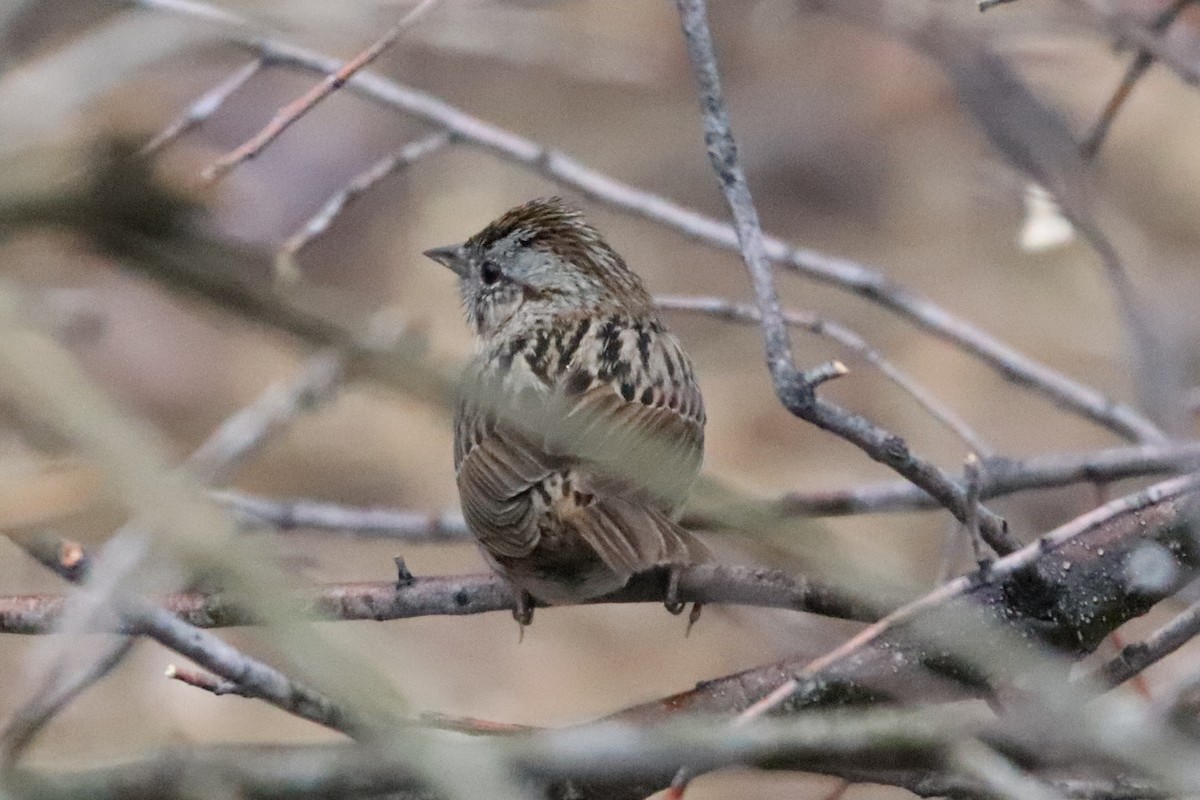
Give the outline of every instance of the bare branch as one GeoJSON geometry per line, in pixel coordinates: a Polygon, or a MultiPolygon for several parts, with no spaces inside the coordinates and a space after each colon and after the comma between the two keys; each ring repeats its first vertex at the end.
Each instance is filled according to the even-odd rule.
{"type": "MultiPolygon", "coordinates": [[[[297,599],[315,620],[392,620],[434,615],[469,615],[513,609],[516,600],[509,585],[494,574],[479,574],[436,577],[405,577],[398,583],[364,583],[329,585],[297,594],[297,599]]],[[[688,568],[679,573],[678,600],[708,605],[731,604],[788,609],[865,622],[879,617],[877,612],[867,604],[836,590],[801,578],[762,568],[706,564],[688,568]]],[[[159,598],[157,606],[191,626],[206,628],[256,624],[255,616],[221,594],[183,593],[159,598]]],[[[0,598],[0,632],[32,634],[51,633],[65,600],[59,595],[25,595],[0,598]]],[[[667,596],[668,574],[661,569],[635,576],[624,588],[590,603],[662,602],[667,596]]],[[[126,629],[137,631],[140,625],[126,622],[126,629]]]]}
{"type": "Polygon", "coordinates": [[[460,512],[427,513],[385,508],[355,508],[305,499],[289,500],[275,500],[233,491],[212,492],[212,497],[249,524],[270,525],[281,530],[302,530],[307,529],[339,531],[361,536],[420,542],[458,542],[470,540],[470,535],[460,512]]]}
{"type": "Polygon", "coordinates": [[[864,418],[851,413],[817,397],[814,388],[796,366],[757,215],[737,153],[717,69],[715,52],[708,26],[704,0],[676,0],[688,49],[699,87],[707,149],[722,190],[734,216],[738,242],[755,291],[769,369],[779,400],[792,414],[851,442],[873,459],[887,465],[937,499],[962,522],[977,512],[981,536],[1000,554],[1010,553],[1020,545],[1000,518],[980,506],[968,509],[966,494],[945,472],[913,454],[904,441],[864,418]]]}
{"type": "Polygon", "coordinates": [[[1143,671],[1172,653],[1200,634],[1200,600],[1174,617],[1143,640],[1123,647],[1118,655],[1098,667],[1087,679],[1095,683],[1115,687],[1137,676],[1143,671]]]}
{"type": "Polygon", "coordinates": [[[263,59],[255,58],[220,83],[194,101],[186,110],[143,146],[140,152],[143,156],[153,155],[186,133],[200,126],[219,110],[232,95],[259,72],[263,66],[263,59]]]}
{"type": "MultiPolygon", "coordinates": [[[[1147,445],[1073,454],[1050,454],[1019,460],[995,457],[984,460],[986,469],[980,485],[980,495],[984,500],[1024,491],[1048,489],[1079,483],[1108,483],[1120,480],[1159,474],[1184,472],[1200,467],[1200,441],[1174,444],[1147,445]]],[[[910,483],[897,481],[843,490],[787,493],[774,501],[778,513],[796,516],[828,516],[936,509],[940,506],[925,493],[910,483]]]]}
{"type": "Polygon", "coordinates": [[[299,273],[295,263],[295,255],[315,238],[324,233],[343,210],[359,196],[368,191],[382,180],[410,166],[419,160],[439,150],[452,141],[452,137],[446,132],[438,132],[406,145],[394,153],[383,158],[357,175],[340,191],[328,199],[321,210],[284,242],[276,257],[276,274],[285,279],[294,277],[299,273]]]}
{"type": "MultiPolygon", "coordinates": [[[[807,312],[784,310],[783,315],[786,324],[806,330],[816,335],[828,338],[851,350],[875,367],[902,390],[908,394],[936,420],[960,438],[970,450],[982,456],[989,456],[993,451],[967,423],[929,391],[881,355],[855,332],[835,322],[807,312]]],[[[760,318],[756,308],[723,298],[713,297],[659,296],[655,300],[659,307],[668,310],[702,314],[740,323],[757,324],[760,318]]]]}
{"type": "Polygon", "coordinates": [[[683,712],[763,714],[785,702],[790,709],[844,702],[846,697],[903,698],[905,702],[940,701],[976,696],[987,689],[967,675],[961,681],[940,671],[922,676],[928,653],[903,631],[907,623],[930,614],[981,608],[992,614],[999,629],[1028,629],[1025,634],[1067,649],[1076,657],[1091,650],[1124,621],[1148,609],[1151,602],[1174,593],[1200,565],[1191,537],[1200,515],[1200,505],[1195,496],[1200,476],[1175,478],[1111,502],[1052,531],[1035,542],[976,573],[956,579],[885,617],[831,652],[812,662],[792,658],[705,683],[702,687],[619,713],[615,716],[641,722],[683,712]],[[1137,551],[1157,563],[1158,571],[1133,569],[1130,560],[1137,551]],[[1055,608],[1053,622],[1044,618],[1047,607],[1055,608]]]}
{"type": "Polygon", "coordinates": [[[739,248],[754,289],[766,351],[767,365],[781,401],[789,409],[798,402],[797,396],[812,393],[811,387],[803,384],[795,364],[791,346],[757,214],[738,155],[724,99],[704,0],[676,0],[688,52],[699,87],[706,147],[722,192],[733,215],[739,248]]]}
{"type": "Polygon", "coordinates": [[[201,689],[218,696],[232,694],[247,697],[254,697],[237,682],[219,678],[170,663],[165,670],[165,677],[201,689]]]}
{"type": "Polygon", "coordinates": [[[256,156],[296,121],[335,91],[343,87],[350,78],[373,62],[395,42],[403,32],[428,11],[439,0],[419,0],[416,6],[409,11],[391,28],[370,46],[327,76],[309,91],[278,111],[269,124],[253,137],[206,168],[203,173],[204,180],[216,180],[242,162],[256,156]]]}
{"type": "MultiPolygon", "coordinates": [[[[469,541],[470,535],[459,512],[426,512],[384,508],[359,508],[306,499],[274,499],[233,491],[216,491],[211,496],[248,524],[270,525],[281,530],[337,531],[369,538],[385,538],[411,542],[446,542],[469,541]]],[[[1105,483],[1166,473],[1186,472],[1200,467],[1200,441],[1175,444],[1128,447],[1073,454],[1050,454],[1019,460],[995,457],[985,460],[986,470],[981,476],[980,495],[985,500],[1031,490],[1046,490],[1081,483],[1105,483]]],[[[768,502],[775,513],[797,517],[845,515],[930,510],[941,508],[927,493],[905,480],[842,490],[788,493],[768,502]]],[[[703,527],[707,522],[706,517],[685,516],[685,523],[703,527]]]]}
{"type": "Polygon", "coordinates": [[[189,456],[188,467],[203,482],[211,485],[224,482],[239,465],[258,451],[269,438],[289,425],[299,413],[306,411],[329,399],[337,387],[342,375],[344,358],[333,352],[325,352],[312,357],[299,376],[289,386],[272,386],[253,403],[229,417],[189,456]]]}

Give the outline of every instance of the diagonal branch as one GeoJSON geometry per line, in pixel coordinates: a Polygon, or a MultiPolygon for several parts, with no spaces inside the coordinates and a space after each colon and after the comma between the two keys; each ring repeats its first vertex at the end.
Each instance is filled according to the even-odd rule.
{"type": "Polygon", "coordinates": [[[922,646],[907,628],[907,622],[929,619],[944,620],[981,609],[1000,630],[1014,630],[1077,658],[1095,649],[1113,630],[1187,584],[1200,568],[1200,552],[1193,543],[1200,527],[1200,477],[1190,476],[1170,480],[1109,503],[1058,528],[1019,551],[995,562],[989,569],[953,580],[893,613],[816,662],[793,657],[705,683],[696,689],[618,712],[614,717],[641,723],[680,713],[741,713],[775,693],[773,705],[786,702],[786,710],[836,705],[852,701],[938,702],[984,696],[989,690],[973,670],[953,666],[942,648],[922,646]]]}
{"type": "Polygon", "coordinates": [[[335,70],[331,70],[324,79],[306,93],[278,111],[271,121],[253,137],[220,158],[204,170],[203,177],[207,180],[218,179],[242,162],[255,157],[289,127],[331,94],[344,86],[349,79],[373,62],[395,42],[403,32],[428,11],[439,0],[419,0],[418,4],[410,10],[381,37],[360,53],[335,70]]]}

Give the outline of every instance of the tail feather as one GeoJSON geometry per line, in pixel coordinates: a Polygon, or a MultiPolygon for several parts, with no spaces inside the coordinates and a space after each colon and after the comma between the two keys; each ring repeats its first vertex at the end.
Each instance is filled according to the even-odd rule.
{"type": "Polygon", "coordinates": [[[712,553],[702,541],[657,509],[617,497],[604,499],[580,511],[571,521],[581,536],[595,551],[609,568],[625,577],[658,566],[686,566],[713,560],[712,553]]]}

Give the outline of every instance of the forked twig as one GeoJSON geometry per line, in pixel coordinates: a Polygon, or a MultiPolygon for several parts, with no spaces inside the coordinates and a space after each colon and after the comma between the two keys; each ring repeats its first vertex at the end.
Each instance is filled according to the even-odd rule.
{"type": "MultiPolygon", "coordinates": [[[[873,366],[898,387],[909,395],[937,421],[961,439],[970,450],[984,457],[992,454],[992,448],[959,416],[929,391],[873,348],[857,333],[831,320],[806,312],[783,310],[783,317],[787,324],[832,340],[856,353],[873,366]]],[[[717,297],[658,296],[654,299],[659,307],[668,310],[702,314],[720,319],[747,324],[757,324],[760,318],[758,311],[752,306],[717,297]]]]}
{"type": "MultiPolygon", "coordinates": [[[[737,153],[737,149],[723,95],[704,0],[676,0],[688,51],[698,85],[708,155],[733,216],[739,246],[754,288],[768,365],[778,399],[792,414],[850,442],[881,463],[887,465],[935,497],[963,523],[976,510],[967,507],[966,492],[943,471],[912,453],[903,440],[864,418],[823,400],[795,365],[788,330],[783,315],[756,210],[737,153]]],[[[981,535],[1000,555],[1014,551],[1019,545],[1002,519],[976,503],[981,535]]]]}
{"type": "Polygon", "coordinates": [[[220,158],[204,170],[201,177],[210,181],[219,178],[244,161],[256,156],[296,121],[328,96],[345,85],[348,80],[375,60],[393,44],[403,32],[428,11],[439,0],[420,0],[416,6],[405,14],[395,25],[366,49],[329,74],[319,83],[303,95],[280,109],[268,124],[249,140],[220,158]]]}

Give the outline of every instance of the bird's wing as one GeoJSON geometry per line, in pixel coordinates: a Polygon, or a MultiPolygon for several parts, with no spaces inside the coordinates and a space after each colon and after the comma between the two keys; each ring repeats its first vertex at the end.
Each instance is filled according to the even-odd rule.
{"type": "Polygon", "coordinates": [[[550,429],[547,442],[549,451],[570,454],[590,471],[598,494],[636,497],[672,515],[680,510],[702,462],[705,416],[702,398],[686,356],[672,335],[663,332],[648,345],[638,343],[638,332],[630,329],[620,341],[619,359],[590,361],[601,366],[591,371],[578,365],[567,371],[557,390],[565,400],[567,411],[561,430],[550,429]]]}
{"type": "Polygon", "coordinates": [[[515,359],[503,375],[489,374],[483,366],[465,381],[454,429],[457,479],[464,516],[478,540],[496,556],[519,557],[529,554],[539,543],[539,523],[547,512],[576,528],[612,568],[626,573],[658,564],[692,560],[688,553],[699,554],[704,547],[671,520],[681,507],[702,460],[704,408],[686,356],[668,333],[654,339],[648,357],[640,356],[637,330],[627,330],[620,360],[575,360],[551,386],[540,382],[522,358],[515,359]],[[526,389],[522,397],[513,396],[516,385],[526,389]],[[569,476],[566,482],[550,479],[558,473],[569,476]],[[600,364],[594,371],[583,364],[600,364]]]}
{"type": "Polygon", "coordinates": [[[554,473],[558,465],[534,435],[509,421],[504,411],[509,405],[498,408],[497,403],[503,400],[504,388],[501,378],[490,378],[478,370],[464,381],[455,420],[455,464],[462,511],[470,529],[486,549],[498,556],[520,557],[532,552],[538,541],[538,517],[542,509],[530,492],[554,473]]]}
{"type": "Polygon", "coordinates": [[[560,521],[578,534],[612,571],[624,578],[653,566],[695,564],[712,559],[710,551],[699,539],[676,523],[663,511],[638,500],[620,496],[599,497],[583,494],[584,503],[567,501],[559,511],[560,521]]]}

